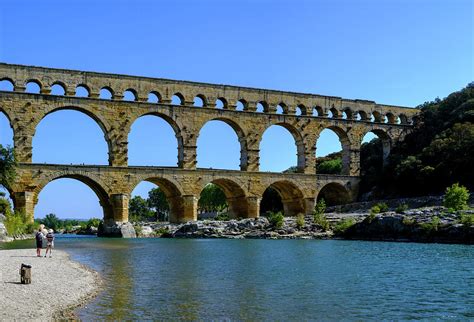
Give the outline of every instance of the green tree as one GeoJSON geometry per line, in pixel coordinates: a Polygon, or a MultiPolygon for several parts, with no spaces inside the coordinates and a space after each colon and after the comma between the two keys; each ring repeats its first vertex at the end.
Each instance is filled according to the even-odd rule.
{"type": "Polygon", "coordinates": [[[62,227],[63,226],[62,222],[55,214],[51,213],[49,214],[47,214],[44,219],[42,219],[39,221],[47,227],[56,231],[62,227]]]}
{"type": "Polygon", "coordinates": [[[224,210],[228,208],[228,206],[224,192],[220,187],[214,184],[210,183],[211,184],[206,185],[202,191],[198,203],[198,207],[200,211],[209,212],[219,212],[224,210]]]}
{"type": "Polygon", "coordinates": [[[463,186],[461,186],[457,183],[456,183],[446,189],[446,192],[444,197],[443,204],[446,208],[449,208],[455,210],[462,210],[468,207],[467,203],[469,199],[469,192],[467,188],[463,186]]]}
{"type": "Polygon", "coordinates": [[[332,153],[324,157],[321,157],[317,158],[316,163],[316,172],[320,174],[340,174],[342,170],[342,152],[335,152],[337,153],[332,153]]]}
{"type": "Polygon", "coordinates": [[[154,213],[148,206],[148,201],[139,196],[135,196],[130,200],[129,207],[129,212],[130,220],[133,221],[147,221],[153,219],[154,215],[154,213]]]}
{"type": "Polygon", "coordinates": [[[170,207],[165,194],[162,189],[158,188],[154,188],[149,191],[148,195],[147,204],[148,202],[148,207],[154,210],[156,215],[157,220],[167,220],[169,216],[169,211],[170,207]]]}
{"type": "Polygon", "coordinates": [[[0,144],[0,185],[7,187],[9,187],[13,181],[16,175],[15,169],[16,165],[13,148],[9,147],[4,147],[0,144]]]}

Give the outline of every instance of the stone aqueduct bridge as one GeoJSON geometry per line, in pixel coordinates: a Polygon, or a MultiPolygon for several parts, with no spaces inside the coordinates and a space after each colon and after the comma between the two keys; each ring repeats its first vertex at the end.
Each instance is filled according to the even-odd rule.
{"type": "Polygon", "coordinates": [[[158,184],[166,194],[171,208],[171,221],[180,222],[197,219],[197,202],[201,191],[206,184],[213,182],[223,189],[227,197],[231,214],[237,217],[258,217],[260,201],[265,190],[271,186],[280,193],[286,214],[311,213],[317,196],[323,194],[328,199],[343,198],[346,202],[357,195],[360,170],[360,149],[363,136],[371,130],[383,140],[384,155],[388,154],[392,144],[403,137],[410,129],[418,110],[402,107],[376,104],[372,101],[354,100],[318,95],[182,81],[5,64],[0,64],[0,79],[12,82],[13,91],[0,91],[0,111],[6,115],[13,130],[15,151],[19,164],[16,182],[8,188],[16,209],[25,210],[32,220],[39,193],[45,185],[58,178],[74,178],[86,184],[97,194],[104,211],[105,222],[112,224],[128,221],[128,203],[132,191],[143,179],[158,184]],[[32,164],[32,141],[39,122],[50,113],[66,109],[75,110],[86,114],[98,123],[108,144],[109,166],[32,164]],[[128,167],[128,135],[134,121],[143,115],[156,115],[167,121],[175,131],[178,144],[178,167],[128,167]],[[231,126],[238,136],[241,148],[240,171],[196,168],[196,143],[201,128],[210,120],[220,120],[231,126]],[[259,148],[263,133],[272,125],[284,126],[293,136],[297,147],[297,173],[281,173],[259,172],[259,148]],[[327,128],[331,129],[339,136],[343,149],[343,175],[316,175],[316,142],[321,132],[327,128]],[[25,89],[31,81],[40,87],[40,93],[26,93],[25,89]],[[51,95],[51,87],[61,85],[65,95],[51,95]],[[99,94],[104,87],[112,94],[111,99],[100,99],[99,94]],[[76,97],[76,89],[80,86],[87,90],[87,97],[76,97]],[[158,103],[148,102],[148,96],[151,92],[159,99],[158,103]],[[127,91],[133,94],[134,101],[124,101],[124,95],[127,91]],[[202,107],[193,106],[195,97],[202,99],[202,107]],[[174,95],[180,99],[180,104],[171,104],[174,95]],[[257,113],[257,103],[265,110],[257,113]],[[277,106],[284,111],[277,114],[277,106]],[[218,100],[222,108],[215,107],[218,100]],[[312,116],[315,109],[319,116],[312,116]],[[243,110],[237,110],[237,106],[243,106],[243,110]]]}

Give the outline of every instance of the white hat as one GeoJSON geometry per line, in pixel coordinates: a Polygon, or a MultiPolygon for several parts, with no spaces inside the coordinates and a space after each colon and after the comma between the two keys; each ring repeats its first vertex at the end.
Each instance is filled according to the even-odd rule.
{"type": "Polygon", "coordinates": [[[54,232],[53,229],[49,229],[48,231],[49,233],[53,233],[54,232]]]}

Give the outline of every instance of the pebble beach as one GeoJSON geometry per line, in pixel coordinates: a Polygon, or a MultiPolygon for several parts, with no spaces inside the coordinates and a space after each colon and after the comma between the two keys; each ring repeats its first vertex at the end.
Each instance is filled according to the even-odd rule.
{"type": "Polygon", "coordinates": [[[74,309],[84,305],[99,293],[101,282],[99,274],[80,264],[71,260],[68,254],[63,251],[54,250],[52,258],[36,257],[36,249],[19,249],[15,250],[0,250],[0,321],[9,321],[74,319],[74,309]],[[32,284],[21,284],[19,270],[22,263],[32,265],[32,284]]]}

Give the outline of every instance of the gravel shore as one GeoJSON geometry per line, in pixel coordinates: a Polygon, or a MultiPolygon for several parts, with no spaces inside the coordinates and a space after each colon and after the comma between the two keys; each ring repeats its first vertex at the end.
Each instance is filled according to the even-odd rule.
{"type": "Polygon", "coordinates": [[[63,251],[53,250],[53,258],[36,257],[36,249],[21,249],[17,250],[0,250],[0,320],[5,321],[47,320],[66,319],[73,318],[73,309],[83,305],[96,296],[100,289],[101,281],[99,274],[78,263],[72,261],[67,253],[63,251]],[[32,265],[32,283],[25,285],[20,284],[19,270],[22,263],[32,265]]]}

